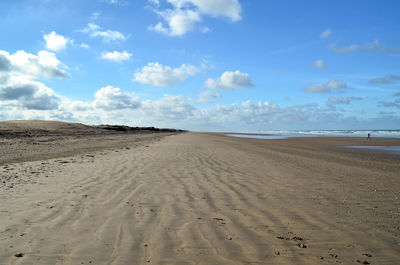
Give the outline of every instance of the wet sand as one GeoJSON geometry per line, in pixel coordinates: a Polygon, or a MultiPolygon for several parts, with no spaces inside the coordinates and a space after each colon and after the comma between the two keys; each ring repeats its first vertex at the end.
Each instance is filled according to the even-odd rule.
{"type": "MultiPolygon", "coordinates": [[[[343,145],[354,144],[365,145],[365,139],[323,138],[272,140],[244,139],[204,133],[186,133],[166,136],[155,136],[115,147],[92,151],[79,150],[72,156],[33,161],[5,163],[0,167],[1,184],[0,192],[0,264],[398,264],[400,249],[400,156],[366,150],[346,149],[343,145]]],[[[373,140],[377,145],[400,144],[398,139],[382,139],[373,140]]]]}

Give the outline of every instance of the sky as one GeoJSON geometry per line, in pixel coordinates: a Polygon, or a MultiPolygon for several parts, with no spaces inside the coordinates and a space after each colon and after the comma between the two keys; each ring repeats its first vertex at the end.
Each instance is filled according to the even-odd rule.
{"type": "Polygon", "coordinates": [[[16,0],[0,2],[0,120],[33,119],[57,120],[90,124],[117,124],[177,128],[198,131],[224,131],[257,132],[273,130],[321,130],[400,129],[400,0],[346,0],[151,0],[16,0]]]}

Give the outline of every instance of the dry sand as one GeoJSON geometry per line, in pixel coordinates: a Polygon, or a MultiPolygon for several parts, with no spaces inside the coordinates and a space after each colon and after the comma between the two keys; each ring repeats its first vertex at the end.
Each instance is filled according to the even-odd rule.
{"type": "Polygon", "coordinates": [[[174,129],[156,129],[152,127],[142,128],[134,127],[105,125],[101,126],[88,126],[84,124],[37,120],[29,121],[23,121],[19,120],[15,121],[0,122],[0,165],[7,163],[28,161],[69,156],[79,153],[101,150],[107,148],[125,147],[134,144],[139,145],[144,144],[145,141],[158,138],[162,135],[166,135],[175,134],[174,129]]]}
{"type": "MultiPolygon", "coordinates": [[[[204,133],[186,133],[168,136],[155,135],[114,148],[98,151],[78,150],[74,156],[44,160],[2,164],[0,174],[4,182],[0,187],[0,264],[399,264],[400,242],[400,156],[361,150],[346,149],[340,146],[349,143],[366,144],[364,139],[326,138],[274,140],[243,139],[204,133]]],[[[385,140],[373,139],[374,144],[384,141],[399,145],[399,140],[385,140]]]]}

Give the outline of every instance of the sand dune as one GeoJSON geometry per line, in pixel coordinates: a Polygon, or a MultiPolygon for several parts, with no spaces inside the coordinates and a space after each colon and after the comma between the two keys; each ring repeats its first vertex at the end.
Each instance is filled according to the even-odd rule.
{"type": "Polygon", "coordinates": [[[240,139],[210,134],[187,133],[170,136],[144,139],[140,144],[93,152],[84,152],[71,157],[7,164],[0,168],[2,178],[9,178],[0,188],[0,264],[360,264],[397,264],[399,259],[400,156],[340,148],[334,138],[329,145],[318,140],[272,140],[240,139]]]}
{"type": "Polygon", "coordinates": [[[125,147],[134,143],[141,144],[146,141],[164,136],[182,132],[183,131],[172,129],[159,129],[152,127],[136,127],[105,125],[97,126],[90,126],[78,123],[36,120],[28,121],[18,120],[16,121],[6,121],[0,122],[0,165],[7,163],[38,160],[70,156],[79,153],[101,150],[107,148],[125,147]]]}

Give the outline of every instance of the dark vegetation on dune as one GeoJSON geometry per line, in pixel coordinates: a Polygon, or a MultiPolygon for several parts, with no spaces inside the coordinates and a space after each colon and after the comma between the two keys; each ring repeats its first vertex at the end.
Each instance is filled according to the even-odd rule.
{"type": "Polygon", "coordinates": [[[52,121],[5,121],[0,123],[0,138],[5,138],[9,139],[16,138],[30,138],[48,136],[75,136],[73,137],[88,136],[113,135],[118,134],[135,134],[158,133],[181,133],[185,130],[166,128],[144,127],[133,127],[122,125],[97,125],[91,126],[78,123],[72,123],[52,121]]]}
{"type": "Polygon", "coordinates": [[[97,126],[93,126],[101,129],[108,130],[122,132],[169,132],[185,132],[185,130],[176,129],[166,128],[145,127],[133,127],[121,125],[101,125],[97,126]]]}

